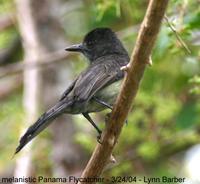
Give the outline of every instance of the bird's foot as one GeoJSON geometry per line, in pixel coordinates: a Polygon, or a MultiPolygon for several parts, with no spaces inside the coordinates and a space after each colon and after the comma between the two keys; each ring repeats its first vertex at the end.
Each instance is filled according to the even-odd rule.
{"type": "Polygon", "coordinates": [[[97,142],[100,144],[102,144],[101,136],[102,132],[99,132],[99,135],[97,137],[97,142]]]}

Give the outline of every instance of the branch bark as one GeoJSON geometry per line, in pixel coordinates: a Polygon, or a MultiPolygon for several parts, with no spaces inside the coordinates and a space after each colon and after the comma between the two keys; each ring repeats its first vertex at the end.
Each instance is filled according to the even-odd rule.
{"type": "MultiPolygon", "coordinates": [[[[95,149],[85,169],[82,174],[81,178],[92,178],[99,177],[110,158],[113,149],[117,141],[129,111],[131,107],[132,102],[135,97],[147,63],[149,60],[152,49],[159,31],[160,26],[165,13],[166,7],[167,9],[168,0],[150,0],[147,11],[139,32],[135,47],[132,54],[130,62],[125,68],[127,73],[124,80],[121,91],[118,97],[115,105],[109,120],[108,125],[105,130],[102,137],[102,144],[98,144],[95,149]]],[[[87,183],[87,180],[83,181],[78,183],[87,183]]],[[[92,183],[97,183],[95,182],[89,182],[92,183]]]]}

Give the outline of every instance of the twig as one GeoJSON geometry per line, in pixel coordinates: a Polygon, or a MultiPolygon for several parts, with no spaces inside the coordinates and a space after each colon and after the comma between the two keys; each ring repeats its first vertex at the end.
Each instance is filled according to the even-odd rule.
{"type": "Polygon", "coordinates": [[[55,64],[59,61],[63,61],[68,58],[71,54],[68,53],[62,50],[63,51],[57,51],[42,57],[38,62],[33,61],[29,62],[20,62],[15,64],[11,64],[0,68],[0,79],[4,77],[19,73],[23,71],[25,69],[32,69],[39,66],[42,67],[48,64],[55,64]]]}
{"type": "Polygon", "coordinates": [[[168,25],[174,33],[176,37],[179,42],[185,49],[189,54],[191,54],[191,50],[189,48],[180,36],[173,25],[171,24],[167,16],[165,15],[164,17],[168,25]]]}
{"type": "MultiPolygon", "coordinates": [[[[188,132],[183,131],[179,134],[174,135],[167,140],[163,140],[158,142],[159,146],[159,149],[163,151],[154,159],[148,160],[149,161],[145,163],[151,165],[156,163],[159,159],[159,162],[163,162],[167,160],[166,159],[173,155],[187,150],[191,147],[197,144],[199,144],[200,136],[197,130],[192,130],[188,132]]],[[[134,149],[130,149],[132,150],[128,150],[123,157],[121,156],[116,156],[117,161],[117,165],[120,165],[122,162],[127,161],[132,161],[132,162],[136,161],[140,161],[140,160],[144,162],[146,160],[140,156],[134,149]]],[[[116,164],[114,165],[108,165],[110,166],[105,169],[107,170],[111,170],[114,166],[115,168],[116,164]]],[[[134,143],[132,147],[135,148],[135,144],[134,143]]]]}
{"type": "MultiPolygon", "coordinates": [[[[127,70],[127,74],[124,80],[121,91],[117,99],[116,105],[114,107],[110,118],[108,124],[102,137],[102,144],[98,144],[95,149],[87,165],[82,174],[81,178],[90,178],[99,177],[103,170],[106,165],[121,132],[123,126],[131,107],[132,102],[135,97],[146,66],[146,62],[149,58],[159,30],[168,2],[168,0],[150,0],[148,8],[143,22],[139,32],[135,47],[133,51],[129,66],[131,67],[127,70]]],[[[85,180],[78,183],[87,183],[85,180]]],[[[89,183],[95,183],[94,181],[89,183]]]]}

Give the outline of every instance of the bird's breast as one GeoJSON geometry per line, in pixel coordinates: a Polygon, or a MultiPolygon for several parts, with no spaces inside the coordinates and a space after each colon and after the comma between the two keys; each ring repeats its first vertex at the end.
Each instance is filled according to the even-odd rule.
{"type": "MultiPolygon", "coordinates": [[[[122,81],[123,80],[119,80],[109,85],[96,93],[94,96],[100,100],[103,101],[112,106],[115,102],[118,94],[119,94],[120,88],[122,81]]],[[[106,107],[98,103],[92,99],[88,102],[87,107],[85,110],[88,112],[98,112],[103,110],[107,108],[106,107]]]]}

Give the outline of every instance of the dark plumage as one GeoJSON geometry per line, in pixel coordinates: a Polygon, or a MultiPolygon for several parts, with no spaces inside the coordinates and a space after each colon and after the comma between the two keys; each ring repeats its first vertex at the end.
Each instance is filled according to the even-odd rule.
{"type": "Polygon", "coordinates": [[[114,103],[120,88],[121,79],[123,78],[124,72],[120,68],[125,65],[129,62],[129,57],[127,52],[120,41],[112,31],[111,29],[107,28],[97,28],[88,33],[81,44],[71,46],[65,49],[68,51],[79,52],[84,54],[88,59],[90,63],[87,69],[80,74],[72,83],[63,94],[58,103],[45,113],[31,126],[27,130],[20,140],[20,144],[17,148],[15,153],[17,153],[31,140],[36,136],[51,123],[53,119],[54,119],[63,113],[74,114],[78,114],[82,113],[87,120],[93,125],[98,132],[100,137],[101,131],[92,120],[88,113],[101,111],[107,108],[111,108],[114,103]]]}

